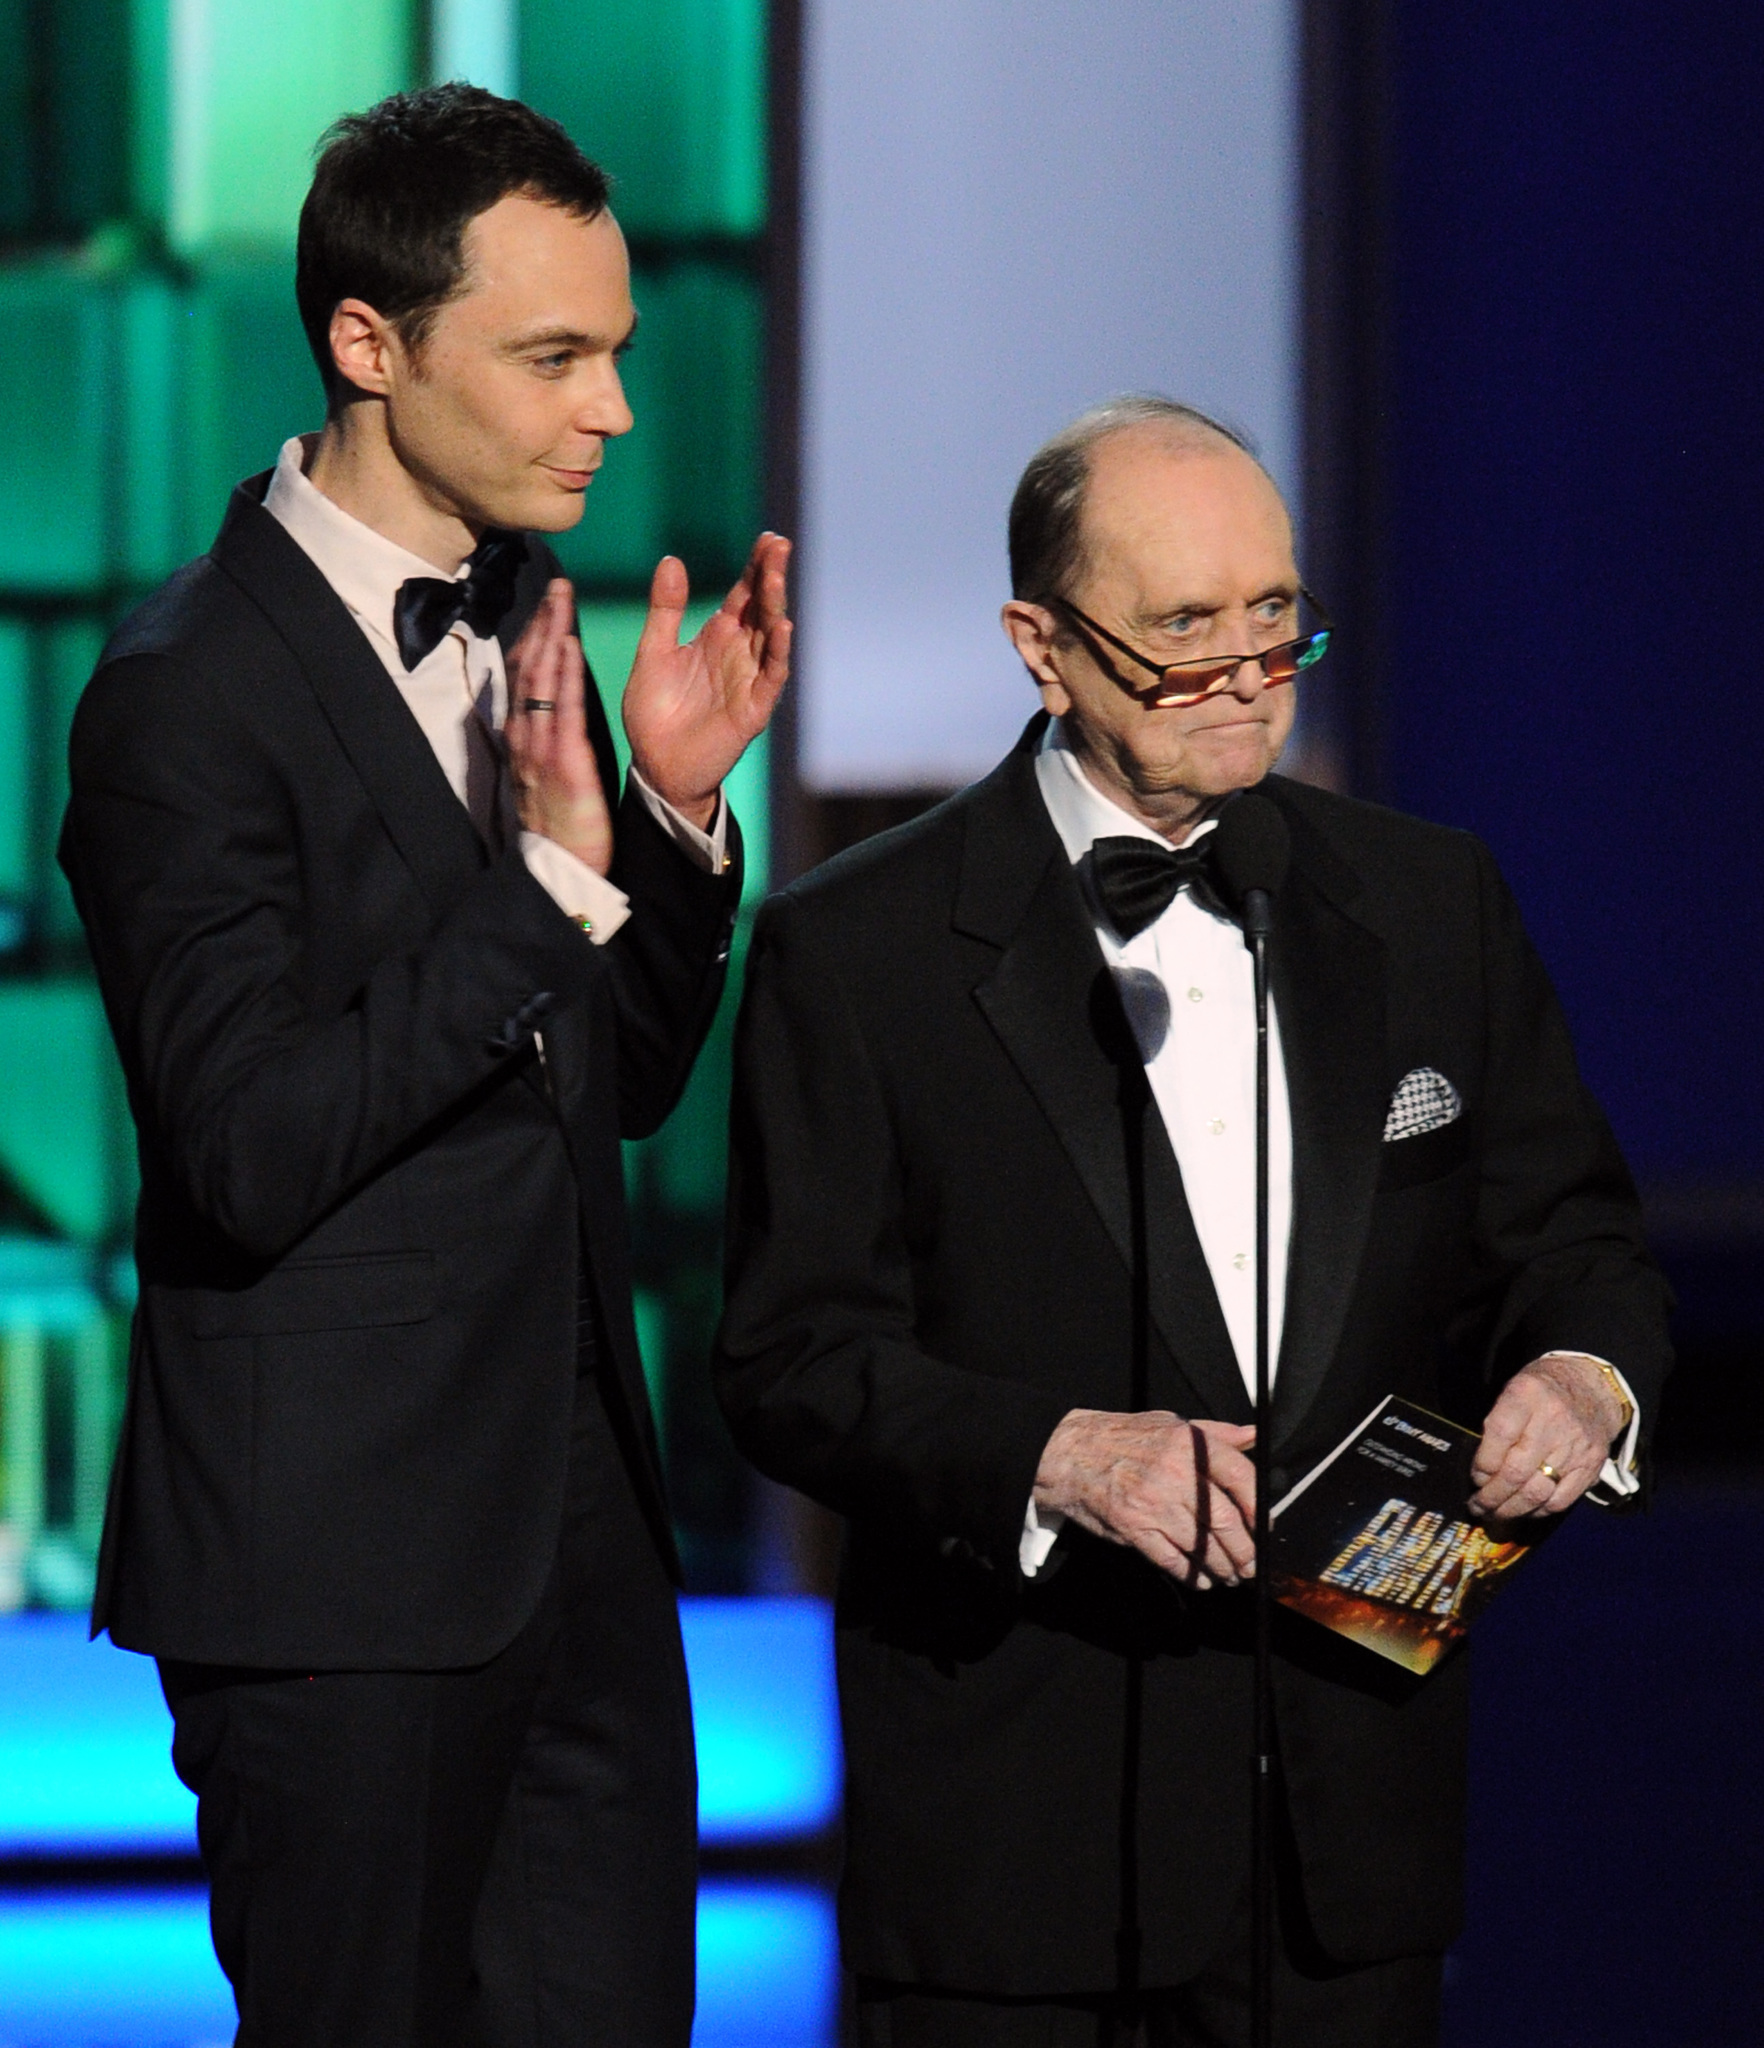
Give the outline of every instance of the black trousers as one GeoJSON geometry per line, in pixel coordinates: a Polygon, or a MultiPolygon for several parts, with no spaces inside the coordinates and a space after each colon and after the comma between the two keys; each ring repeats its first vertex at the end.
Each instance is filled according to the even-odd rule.
{"type": "MultiPolygon", "coordinates": [[[[1051,2000],[996,2000],[860,1979],[857,1986],[857,2037],[861,2048],[1250,2048],[1250,1904],[1247,1888],[1216,1957],[1198,1977],[1184,1985],[1147,1990],[1130,2000],[1080,1996],[1051,2000]]],[[[1339,1966],[1322,1953],[1309,1927],[1290,1861],[1280,1876],[1272,2006],[1275,2048],[1438,2048],[1443,1957],[1408,1957],[1366,1966],[1339,1966]]]]}
{"type": "Polygon", "coordinates": [[[161,1663],[179,1776],[195,1791],[216,1951],[236,1994],[243,2048],[688,2048],[693,2010],[697,1792],[689,1702],[675,1600],[590,1369],[579,1379],[565,1514],[557,1559],[536,1613],[501,1654],[476,1670],[429,1673],[278,1673],[161,1663]]]}

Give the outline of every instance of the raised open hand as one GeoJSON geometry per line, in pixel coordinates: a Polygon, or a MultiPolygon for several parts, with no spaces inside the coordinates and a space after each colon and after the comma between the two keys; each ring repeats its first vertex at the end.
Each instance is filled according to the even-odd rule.
{"type": "Polygon", "coordinates": [[[509,699],[504,734],[510,779],[522,827],[551,838],[602,875],[609,871],[613,851],[612,818],[585,725],[585,661],[573,628],[573,591],[565,579],[554,579],[534,616],[507,654],[509,699]]]}
{"type": "Polygon", "coordinates": [[[788,674],[792,624],[786,613],[786,570],[792,543],[770,532],[760,534],[741,577],[692,641],[682,646],[678,636],[690,589],[683,563],[666,556],[654,571],[648,615],[623,699],[623,718],[635,768],[656,793],[702,830],[713,820],[720,785],[750,742],[765,728],[788,674]]]}

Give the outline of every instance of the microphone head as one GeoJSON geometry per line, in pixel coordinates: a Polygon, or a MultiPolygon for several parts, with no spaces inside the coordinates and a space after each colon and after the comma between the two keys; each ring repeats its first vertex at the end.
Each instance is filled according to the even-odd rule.
{"type": "Polygon", "coordinates": [[[1232,906],[1240,909],[1250,891],[1261,890],[1271,897],[1278,893],[1286,873],[1290,852],[1289,827],[1280,809],[1268,796],[1249,790],[1236,796],[1223,807],[1213,839],[1213,867],[1223,892],[1232,906]]]}

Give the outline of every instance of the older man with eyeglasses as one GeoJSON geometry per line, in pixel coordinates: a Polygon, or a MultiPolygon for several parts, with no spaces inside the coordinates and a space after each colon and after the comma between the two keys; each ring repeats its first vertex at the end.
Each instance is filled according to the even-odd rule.
{"type": "MultiPolygon", "coordinates": [[[[768,904],[753,944],[738,1060],[728,1306],[717,1371],[725,1412],[755,1462],[849,1518],[838,1635],[848,1776],[843,1938],[868,2046],[1248,2042],[1256,1192],[1252,963],[1207,859],[1223,806],[1258,786],[1286,820],[1292,858],[1273,910],[1268,1261],[1274,1488],[1282,1491],[1393,1392],[1481,1431],[1473,1513],[1530,1519],[1632,1494],[1668,1361],[1664,1286],[1643,1250],[1635,1193],[1608,1128],[1578,1078],[1560,1011],[1489,853],[1472,838],[1274,776],[1303,672],[1325,653],[1331,628],[1301,582],[1279,493],[1237,437],[1187,406],[1140,398],[1087,413],[1033,457],[1012,503],[1009,632],[1045,707],[994,774],[922,819],[843,856],[768,904]]],[[[1421,1681],[1290,1615],[1273,1663],[1278,1779],[1275,2040],[1317,2048],[1404,2048],[1436,2039],[1442,1956],[1460,1927],[1468,1665],[1461,1654],[1421,1681]]]]}

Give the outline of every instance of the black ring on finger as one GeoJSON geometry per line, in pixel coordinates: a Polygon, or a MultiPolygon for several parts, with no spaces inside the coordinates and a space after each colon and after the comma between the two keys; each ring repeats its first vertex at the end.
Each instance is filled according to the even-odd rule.
{"type": "Polygon", "coordinates": [[[556,708],[555,701],[528,697],[522,700],[521,709],[526,713],[547,713],[554,712],[556,708]]]}

